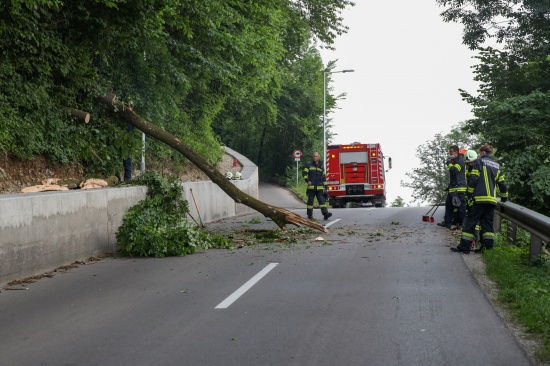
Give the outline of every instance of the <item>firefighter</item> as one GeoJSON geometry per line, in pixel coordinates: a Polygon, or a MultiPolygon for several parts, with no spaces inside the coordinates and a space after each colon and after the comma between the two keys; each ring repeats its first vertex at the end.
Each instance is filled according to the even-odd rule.
{"type": "Polygon", "coordinates": [[[332,213],[328,212],[327,205],[325,199],[327,188],[326,178],[322,162],[320,161],[320,157],[318,152],[313,153],[313,160],[305,166],[302,175],[307,185],[307,189],[306,194],[308,198],[307,203],[307,215],[308,219],[313,219],[313,205],[316,196],[322,213],[325,220],[332,216],[332,213]]]}
{"type": "Polygon", "coordinates": [[[480,147],[479,152],[480,157],[475,161],[471,172],[468,179],[468,186],[467,191],[468,199],[473,200],[473,204],[468,213],[462,234],[461,240],[458,246],[449,248],[454,252],[462,252],[466,254],[470,253],[472,240],[474,239],[475,229],[478,222],[481,224],[481,249],[489,250],[493,249],[494,243],[493,221],[494,213],[494,209],[497,203],[497,187],[502,202],[506,202],[508,197],[507,184],[498,164],[492,159],[493,148],[489,145],[485,144],[480,147]]]}
{"type": "MultiPolygon", "coordinates": [[[[478,155],[474,150],[467,150],[464,156],[464,160],[466,169],[466,180],[467,182],[470,175],[478,155]]],[[[474,248],[479,241],[481,227],[478,222],[475,227],[474,236],[472,243],[472,248],[474,248]]],[[[468,195],[465,196],[466,210],[466,218],[472,207],[474,202],[472,198],[468,195]]]]}
{"type": "Polygon", "coordinates": [[[454,209],[457,208],[456,221],[456,228],[460,229],[462,226],[466,212],[465,203],[466,184],[465,175],[464,160],[461,154],[459,154],[459,147],[453,144],[449,149],[449,157],[446,162],[450,175],[450,181],[448,187],[448,192],[446,200],[444,221],[436,225],[443,227],[451,228],[453,220],[454,209]]]}
{"type": "MultiPolygon", "coordinates": [[[[452,221],[452,225],[455,225],[455,230],[458,230],[462,228],[462,224],[464,220],[465,214],[462,218],[462,222],[460,222],[460,217],[459,208],[454,206],[452,218],[453,217],[452,221]]],[[[468,150],[467,149],[461,148],[459,151],[459,155],[463,158],[465,163],[464,167],[466,168],[465,173],[465,182],[467,182],[468,176],[468,167],[471,171],[471,167],[470,167],[466,164],[465,155],[468,150]]],[[[467,209],[467,203],[465,199],[465,212],[467,209]]],[[[477,157],[477,152],[476,154],[476,159],[477,157]]],[[[474,153],[476,152],[472,150],[474,153]]]]}

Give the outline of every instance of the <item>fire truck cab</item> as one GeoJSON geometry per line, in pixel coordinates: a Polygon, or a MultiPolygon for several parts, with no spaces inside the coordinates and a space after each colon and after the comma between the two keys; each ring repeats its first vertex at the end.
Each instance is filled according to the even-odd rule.
{"type": "MultiPolygon", "coordinates": [[[[386,203],[386,189],[384,157],[379,143],[365,144],[355,142],[348,145],[329,145],[327,150],[326,169],[329,201],[333,208],[367,206],[385,207],[386,203]]],[[[388,170],[391,169],[391,158],[388,156],[388,170]]]]}

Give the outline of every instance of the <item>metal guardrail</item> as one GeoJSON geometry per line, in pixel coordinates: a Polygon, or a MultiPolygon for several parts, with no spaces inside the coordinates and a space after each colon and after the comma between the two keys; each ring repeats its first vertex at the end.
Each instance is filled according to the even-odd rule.
{"type": "Polygon", "coordinates": [[[511,202],[502,203],[498,202],[495,214],[494,226],[496,231],[501,231],[501,222],[503,218],[509,222],[507,233],[508,240],[515,244],[517,243],[517,228],[519,227],[530,233],[530,249],[529,258],[530,262],[537,259],[545,251],[544,244],[550,243],[550,218],[541,214],[511,202]]]}

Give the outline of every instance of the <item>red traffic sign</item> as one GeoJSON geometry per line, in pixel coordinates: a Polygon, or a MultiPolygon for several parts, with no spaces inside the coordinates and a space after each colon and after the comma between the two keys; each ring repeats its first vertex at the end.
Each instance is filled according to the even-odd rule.
{"type": "Polygon", "coordinates": [[[302,154],[303,153],[299,150],[295,150],[293,153],[294,158],[298,158],[297,159],[301,158],[302,154]]]}

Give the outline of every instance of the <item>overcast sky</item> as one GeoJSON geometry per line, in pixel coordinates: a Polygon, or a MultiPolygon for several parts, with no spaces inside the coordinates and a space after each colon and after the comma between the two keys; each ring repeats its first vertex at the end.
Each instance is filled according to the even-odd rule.
{"type": "Polygon", "coordinates": [[[356,0],[356,6],[342,14],[350,32],[335,39],[335,51],[321,50],[323,61],[338,60],[335,70],[354,69],[355,73],[338,73],[332,75],[334,94],[347,93],[347,99],[339,102],[339,109],[327,116],[332,120],[333,143],[350,143],[356,141],[363,143],[381,143],[384,154],[393,158],[393,169],[386,174],[388,205],[400,196],[408,203],[412,201],[410,189],[401,187],[400,182],[408,179],[405,174],[421,164],[415,155],[417,147],[433,139],[438,132],[448,133],[454,125],[472,117],[470,105],[460,99],[459,88],[475,93],[478,85],[473,79],[471,66],[475,64],[474,53],[461,43],[462,26],[455,23],[444,23],[439,15],[443,8],[438,7],[434,0],[356,0]]]}

